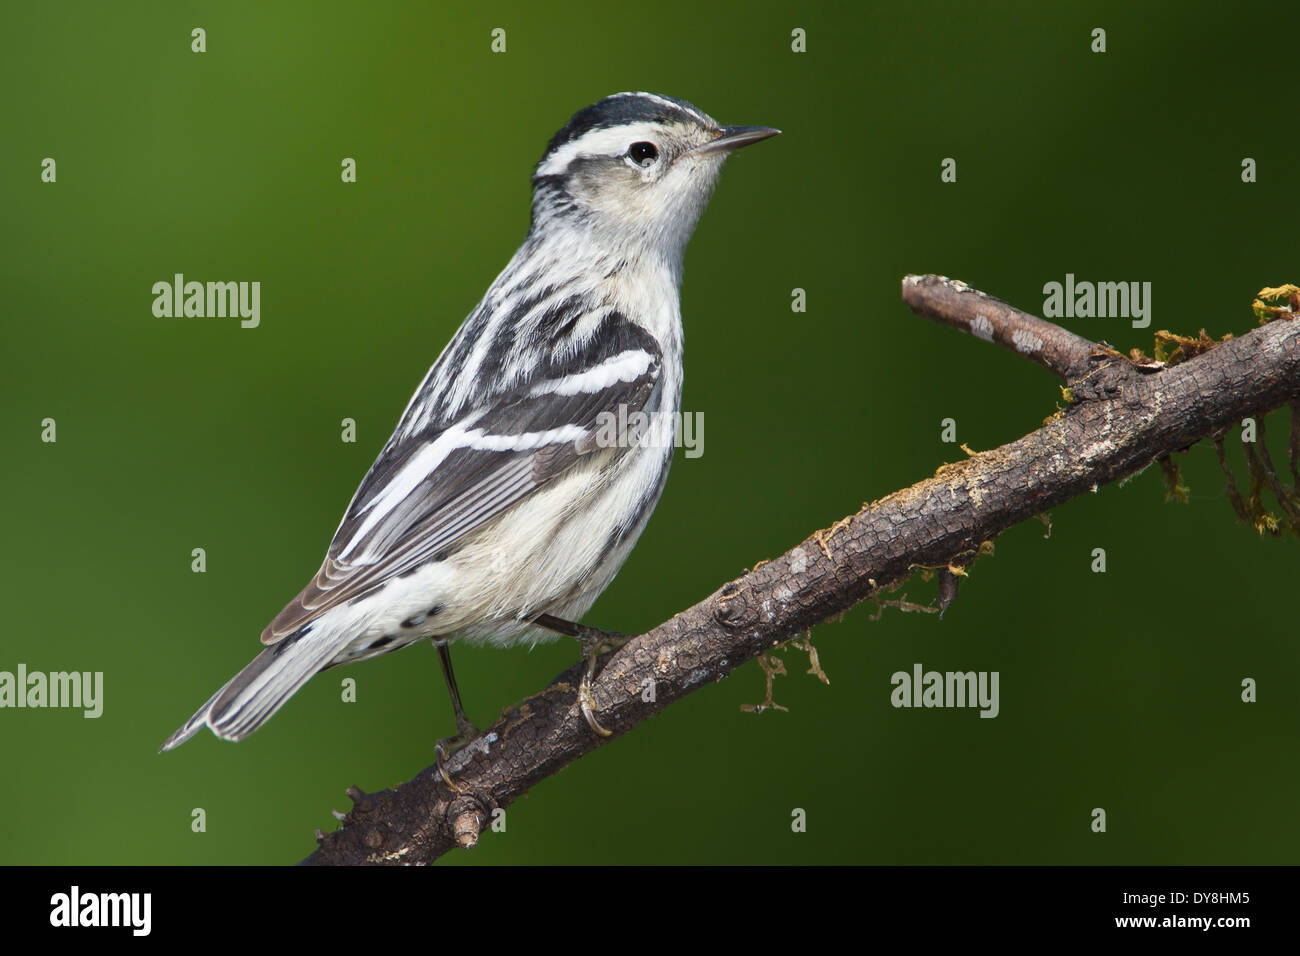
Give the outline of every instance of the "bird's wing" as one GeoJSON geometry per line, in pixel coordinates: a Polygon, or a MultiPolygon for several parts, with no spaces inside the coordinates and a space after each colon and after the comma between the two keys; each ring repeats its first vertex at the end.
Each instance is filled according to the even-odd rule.
{"type": "MultiPolygon", "coordinates": [[[[662,355],[647,335],[640,344],[581,370],[539,379],[497,397],[488,406],[472,410],[450,423],[428,428],[422,434],[398,440],[400,425],[359,488],[315,577],[263,631],[262,642],[272,645],[336,606],[359,597],[423,563],[603,446],[611,414],[626,426],[620,407],[629,415],[646,408],[659,385],[662,355]]],[[[614,430],[621,445],[625,437],[614,430]]]]}

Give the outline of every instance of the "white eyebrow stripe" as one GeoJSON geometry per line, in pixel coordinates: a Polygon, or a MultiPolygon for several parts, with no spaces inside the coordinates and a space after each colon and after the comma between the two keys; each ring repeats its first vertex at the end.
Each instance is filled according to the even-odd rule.
{"type": "Polygon", "coordinates": [[[536,396],[551,394],[570,396],[580,393],[597,393],[618,382],[631,382],[646,372],[654,362],[654,357],[643,349],[624,351],[587,370],[557,379],[541,382],[533,387],[530,394],[536,396]]]}
{"type": "Polygon", "coordinates": [[[612,157],[622,155],[632,143],[640,141],[657,142],[663,131],[663,126],[649,123],[635,123],[594,129],[556,149],[537,169],[537,175],[544,176],[562,174],[574,160],[583,156],[607,156],[612,157]]]}

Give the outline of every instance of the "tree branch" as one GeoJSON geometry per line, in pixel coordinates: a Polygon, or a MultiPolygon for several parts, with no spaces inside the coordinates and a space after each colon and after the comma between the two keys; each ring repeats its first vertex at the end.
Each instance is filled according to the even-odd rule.
{"type": "Polygon", "coordinates": [[[1058,375],[1064,381],[1079,378],[1090,370],[1089,361],[1099,346],[1052,323],[1023,312],[960,281],[940,276],[923,276],[909,275],[903,279],[902,294],[905,303],[917,313],[986,341],[994,342],[1025,357],[1058,375]]]}
{"type": "MultiPolygon", "coordinates": [[[[1004,346],[1056,373],[1067,382],[1069,407],[1020,440],[939,468],[934,476],[872,503],[731,582],[605,659],[593,687],[600,723],[614,734],[605,740],[593,734],[576,707],[577,665],[564,672],[542,692],[508,709],[480,738],[446,762],[459,793],[450,789],[433,766],[397,788],[367,795],[351,787],[354,806],[338,831],[318,835],[320,846],[304,863],[316,865],[429,863],[456,846],[473,846],[498,807],[506,807],[535,785],[583,755],[617,738],[687,694],[723,678],[754,657],[907,578],[918,568],[960,569],[974,560],[981,546],[1014,525],[1107,483],[1135,474],[1162,457],[1223,433],[1244,418],[1300,401],[1300,323],[1293,312],[1175,365],[1140,364],[950,279],[910,276],[903,280],[903,300],[919,314],[1004,346]]],[[[951,600],[955,578],[941,571],[941,604],[951,600]]]]}

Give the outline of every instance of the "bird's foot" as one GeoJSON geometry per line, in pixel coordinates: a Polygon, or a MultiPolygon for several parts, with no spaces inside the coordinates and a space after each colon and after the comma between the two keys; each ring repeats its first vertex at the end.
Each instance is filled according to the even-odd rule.
{"type": "Polygon", "coordinates": [[[455,737],[443,738],[436,741],[435,746],[436,762],[439,773],[449,789],[456,793],[461,794],[467,792],[452,780],[444,765],[445,761],[480,735],[480,731],[471,721],[458,715],[457,720],[458,732],[455,737]]]}
{"type": "Polygon", "coordinates": [[[578,690],[578,701],[584,718],[593,732],[602,737],[612,737],[611,732],[601,726],[594,716],[595,702],[591,690],[591,683],[594,678],[597,659],[601,654],[620,648],[630,640],[629,636],[612,632],[606,632],[579,624],[580,632],[577,636],[580,643],[583,659],[586,665],[578,690]]]}
{"type": "Polygon", "coordinates": [[[609,737],[613,734],[601,726],[594,716],[595,702],[591,690],[591,684],[594,677],[598,655],[623,647],[632,637],[616,632],[609,632],[590,626],[564,620],[548,614],[542,614],[533,619],[532,624],[575,638],[579,641],[585,666],[578,690],[578,701],[582,714],[592,731],[602,737],[609,737]]]}

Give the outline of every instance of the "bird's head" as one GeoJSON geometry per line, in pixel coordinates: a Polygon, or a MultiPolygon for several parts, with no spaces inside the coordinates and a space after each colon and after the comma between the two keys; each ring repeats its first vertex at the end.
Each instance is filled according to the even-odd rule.
{"type": "Polygon", "coordinates": [[[714,188],[723,161],[733,150],[777,134],[779,130],[758,126],[724,127],[686,101],[656,94],[633,92],[612,95],[576,113],[565,127],[553,136],[534,173],[533,232],[569,226],[591,231],[601,243],[616,246],[637,245],[679,263],[686,244],[714,188]]]}

